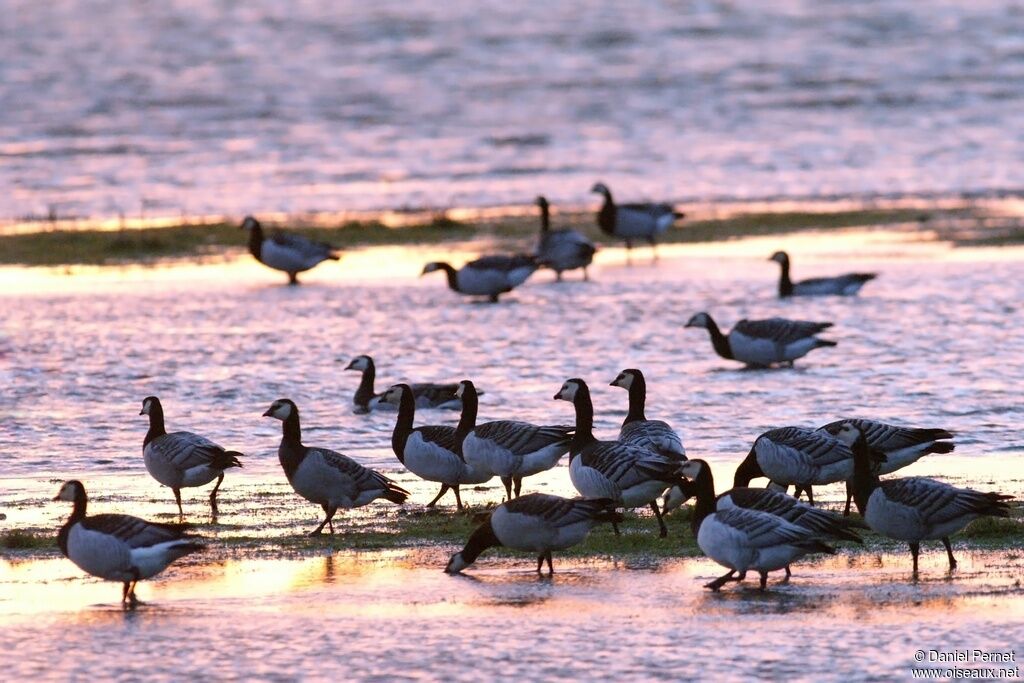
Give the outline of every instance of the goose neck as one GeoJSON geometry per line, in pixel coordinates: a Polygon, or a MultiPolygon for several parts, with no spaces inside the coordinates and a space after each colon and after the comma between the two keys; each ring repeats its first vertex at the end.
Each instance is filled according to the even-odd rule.
{"type": "Polygon", "coordinates": [[[478,411],[478,396],[475,388],[465,388],[462,397],[462,410],[459,422],[456,429],[456,443],[461,454],[461,445],[466,435],[475,428],[478,411]]]}
{"type": "Polygon", "coordinates": [[[155,400],[151,402],[149,409],[149,416],[150,426],[144,439],[143,448],[156,438],[166,434],[163,409],[159,401],[155,400]]]}
{"type": "Polygon", "coordinates": [[[744,461],[739,465],[735,473],[734,480],[734,487],[747,487],[752,479],[765,476],[757,460],[756,453],[756,441],[755,444],[751,449],[744,461]]]}
{"type": "Polygon", "coordinates": [[[481,553],[489,548],[502,545],[496,536],[493,529],[490,518],[485,522],[472,533],[460,554],[466,564],[472,564],[479,557],[481,553]]]}
{"type": "Polygon", "coordinates": [[[695,536],[698,534],[701,524],[707,516],[714,513],[716,508],[714,481],[709,465],[705,464],[701,469],[695,481],[695,505],[693,514],[691,518],[691,528],[695,536]]]}
{"type": "Polygon", "coordinates": [[[793,284],[790,278],[790,265],[787,259],[780,264],[779,297],[787,297],[792,295],[793,291],[793,284]]]}
{"type": "Polygon", "coordinates": [[[586,386],[579,386],[573,401],[576,414],[576,420],[575,431],[570,449],[572,453],[576,453],[584,446],[594,441],[593,428],[594,411],[591,396],[589,390],[586,386]]]}
{"type": "Polygon", "coordinates": [[[550,228],[550,213],[549,206],[545,203],[540,205],[541,217],[541,226],[540,230],[541,234],[545,234],[549,232],[550,228]]]}
{"type": "Polygon", "coordinates": [[[375,365],[371,360],[366,369],[362,371],[362,375],[354,397],[354,403],[359,406],[366,408],[374,397],[375,373],[375,365]]]}
{"type": "Polygon", "coordinates": [[[258,260],[261,256],[262,245],[264,237],[262,228],[259,223],[254,221],[254,225],[248,229],[248,248],[251,254],[258,260]]]}
{"type": "Polygon", "coordinates": [[[301,445],[301,434],[300,419],[297,407],[293,407],[292,412],[283,421],[283,442],[292,445],[301,445]]]}
{"type": "Polygon", "coordinates": [[[402,390],[396,424],[393,432],[392,443],[393,450],[400,461],[404,463],[404,452],[407,441],[413,430],[415,411],[415,400],[411,389],[406,387],[402,390]]]}
{"type": "Polygon", "coordinates": [[[623,424],[628,424],[633,422],[646,420],[645,413],[646,391],[646,384],[643,376],[635,375],[628,391],[629,397],[629,411],[623,424]]]}
{"type": "Polygon", "coordinates": [[[714,349],[718,355],[726,359],[732,360],[734,358],[728,338],[723,334],[715,321],[709,315],[707,328],[709,332],[714,349]]]}
{"type": "Polygon", "coordinates": [[[859,512],[863,515],[869,498],[876,488],[881,484],[877,473],[872,466],[870,450],[862,433],[851,447],[854,456],[853,493],[854,501],[859,512]]]}

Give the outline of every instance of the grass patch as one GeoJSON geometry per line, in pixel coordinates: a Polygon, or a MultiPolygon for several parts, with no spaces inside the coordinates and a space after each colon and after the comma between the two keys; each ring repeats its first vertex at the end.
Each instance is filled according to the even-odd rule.
{"type": "Polygon", "coordinates": [[[1018,519],[994,517],[982,517],[971,523],[959,536],[967,539],[993,541],[1005,540],[1010,542],[1015,541],[1019,545],[1024,543],[1024,524],[1018,519]]]}
{"type": "Polygon", "coordinates": [[[13,529],[0,534],[0,547],[10,550],[30,550],[56,547],[56,542],[53,535],[41,535],[18,529],[13,529]]]}

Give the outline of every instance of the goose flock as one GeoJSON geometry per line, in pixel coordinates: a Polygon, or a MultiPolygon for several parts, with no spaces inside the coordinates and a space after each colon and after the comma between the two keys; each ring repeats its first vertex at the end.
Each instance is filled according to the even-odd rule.
{"type": "MultiPolygon", "coordinates": [[[[610,523],[615,535],[629,510],[650,508],[662,539],[670,536],[666,517],[693,499],[690,528],[702,553],[729,571],[705,585],[715,592],[755,571],[765,591],[769,573],[784,570],[788,582],[792,564],[813,553],[835,553],[837,543],[862,543],[865,530],[908,544],[916,577],[922,541],[942,541],[951,570],[956,567],[950,537],[979,517],[1009,517],[1011,495],[973,490],[922,477],[882,479],[928,455],[953,452],[955,434],[946,428],[901,426],[873,419],[844,418],[816,427],[784,425],[754,436],[748,453],[736,466],[732,489],[717,494],[710,463],[689,457],[678,432],[665,420],[648,418],[648,383],[640,368],[625,368],[608,383],[627,392],[628,410],[616,437],[604,439],[594,433],[595,407],[588,382],[578,376],[564,379],[552,399],[572,403],[573,419],[563,424],[535,424],[511,418],[478,422],[480,392],[471,379],[434,383],[396,383],[377,394],[374,357],[358,354],[344,368],[362,374],[351,404],[356,415],[388,410],[396,416],[390,444],[399,463],[411,474],[440,488],[425,507],[432,508],[451,490],[457,511],[466,510],[465,489],[499,479],[506,494],[444,568],[454,575],[473,565],[488,548],[501,546],[536,556],[538,572],[554,573],[552,553],[580,544],[597,524],[610,523]],[[522,493],[525,479],[553,469],[568,455],[568,482],[580,496],[572,499],[538,492],[522,493]],[[841,515],[815,506],[814,487],[843,482],[846,487],[846,507],[841,515]],[[457,424],[415,424],[418,410],[460,410],[457,424]]],[[[205,549],[209,541],[191,534],[184,524],[160,524],[121,514],[86,515],[87,493],[81,481],[65,481],[55,499],[72,503],[73,511],[57,536],[61,552],[86,573],[122,584],[122,604],[134,607],[136,582],[153,577],[179,558],[205,549]]],[[[298,405],[290,398],[278,398],[262,414],[283,424],[278,456],[285,478],[298,496],[322,509],[323,518],[310,534],[333,533],[336,513],[380,502],[405,505],[411,494],[395,481],[338,450],[304,443],[298,405]]],[[[585,280],[596,249],[580,232],[551,228],[547,199],[538,196],[542,227],[534,254],[486,255],[457,268],[445,262],[427,263],[422,273],[443,271],[453,292],[496,302],[542,267],[553,269],[560,281],[564,272],[581,269],[585,280]]],[[[180,491],[215,482],[208,497],[212,514],[218,514],[217,496],[229,470],[242,467],[245,455],[192,432],[166,432],[161,399],[147,395],[139,412],[150,420],[143,442],[143,462],[152,479],[172,490],[181,522],[185,516],[180,491]]],[[[708,312],[698,312],[685,325],[707,330],[717,355],[752,367],[789,366],[815,349],[837,346],[821,336],[833,323],[777,318],[737,321],[725,334],[708,312]]],[[[638,240],[651,244],[682,215],[667,204],[616,204],[608,187],[600,182],[591,188],[605,199],[596,219],[602,231],[625,241],[628,250],[638,240]]],[[[245,218],[250,250],[261,263],[287,273],[291,284],[297,284],[297,274],[339,255],[330,245],[279,232],[267,238],[255,217],[245,218]]],[[[877,274],[859,273],[791,282],[789,256],[780,250],[770,258],[782,267],[778,296],[853,296],[877,274]]]]}

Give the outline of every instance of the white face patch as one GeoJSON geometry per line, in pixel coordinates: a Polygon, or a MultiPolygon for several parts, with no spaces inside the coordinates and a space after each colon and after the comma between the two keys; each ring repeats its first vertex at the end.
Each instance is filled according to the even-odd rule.
{"type": "Polygon", "coordinates": [[[59,500],[66,501],[74,501],[74,493],[72,485],[68,483],[65,483],[60,490],[57,497],[59,500]]]}
{"type": "Polygon", "coordinates": [[[681,466],[680,471],[682,475],[690,479],[694,479],[699,475],[701,468],[701,464],[692,461],[688,461],[681,466]]]}
{"type": "Polygon", "coordinates": [[[279,403],[272,407],[272,416],[283,421],[291,415],[291,406],[287,403],[279,403]]]}
{"type": "Polygon", "coordinates": [[[578,385],[574,382],[565,382],[562,387],[559,393],[560,398],[572,401],[575,397],[578,390],[578,385]]]}
{"type": "Polygon", "coordinates": [[[462,553],[457,553],[451,557],[445,569],[446,572],[451,574],[460,572],[470,565],[463,560],[462,553]]]}
{"type": "Polygon", "coordinates": [[[455,392],[455,397],[462,398],[464,395],[466,386],[464,383],[460,382],[455,392]]]}
{"type": "Polygon", "coordinates": [[[352,361],[350,365],[351,369],[362,371],[367,370],[369,365],[368,359],[364,356],[359,356],[352,361]]]}
{"type": "Polygon", "coordinates": [[[151,407],[152,403],[151,399],[146,399],[143,403],[142,410],[142,414],[149,415],[151,411],[151,407]]]}

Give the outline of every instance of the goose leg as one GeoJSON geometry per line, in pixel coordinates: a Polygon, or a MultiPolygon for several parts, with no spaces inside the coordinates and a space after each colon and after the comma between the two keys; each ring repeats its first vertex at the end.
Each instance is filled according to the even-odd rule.
{"type": "Polygon", "coordinates": [[[130,588],[130,581],[124,581],[122,591],[122,605],[126,604],[128,600],[129,586],[130,588]]]}
{"type": "Polygon", "coordinates": [[[495,293],[490,295],[488,299],[490,303],[498,303],[499,301],[499,294],[495,293]]]}
{"type": "Polygon", "coordinates": [[[210,495],[210,502],[212,515],[215,516],[218,514],[218,508],[216,498],[217,493],[224,478],[224,473],[222,472],[219,476],[215,485],[210,495]]]}
{"type": "Polygon", "coordinates": [[[766,590],[768,576],[768,572],[761,570],[760,573],[760,579],[759,590],[764,593],[766,590]]]}
{"type": "Polygon", "coordinates": [[[536,573],[542,574],[542,568],[545,557],[545,553],[539,553],[537,560],[537,564],[536,573]]]}
{"type": "Polygon", "coordinates": [[[289,285],[295,286],[299,284],[297,278],[297,272],[288,272],[289,280],[289,285]]]}
{"type": "Polygon", "coordinates": [[[784,579],[779,584],[788,584],[792,575],[792,573],[789,564],[785,568],[785,575],[784,579]]]}
{"type": "Polygon", "coordinates": [[[655,515],[659,525],[659,537],[664,538],[668,536],[668,531],[663,519],[663,517],[659,509],[656,501],[651,501],[650,506],[655,515]]]}
{"type": "Polygon", "coordinates": [[[919,546],[919,542],[910,542],[909,545],[912,554],[913,560],[913,573],[915,577],[918,573],[918,566],[919,546]]]}
{"type": "Polygon", "coordinates": [[[457,503],[457,510],[462,511],[464,508],[462,501],[461,502],[460,490],[458,485],[454,485],[452,488],[454,492],[457,503]]]}
{"type": "Polygon", "coordinates": [[[337,508],[332,508],[325,505],[324,508],[326,515],[325,520],[309,535],[316,536],[321,534],[324,527],[330,524],[330,530],[333,535],[333,529],[332,518],[337,508]]]}
{"type": "Polygon", "coordinates": [[[175,498],[179,511],[179,516],[183,518],[183,512],[181,500],[180,489],[178,488],[173,488],[172,490],[174,494],[175,498]]]}
{"type": "Polygon", "coordinates": [[[583,281],[588,282],[589,282],[589,278],[588,271],[586,266],[584,266],[583,269],[583,281]]]}
{"type": "Polygon", "coordinates": [[[846,485],[847,493],[847,497],[844,511],[843,516],[848,517],[851,512],[851,504],[853,497],[853,492],[851,482],[847,481],[846,485]]]}
{"type": "Polygon", "coordinates": [[[613,521],[611,523],[613,528],[614,534],[619,537],[620,533],[620,532],[617,521],[613,521]]]}
{"type": "Polygon", "coordinates": [[[632,257],[631,252],[632,246],[632,242],[629,238],[625,240],[627,252],[627,266],[632,266],[632,257]]]}
{"type": "Polygon", "coordinates": [[[730,572],[706,584],[705,587],[710,589],[714,592],[718,592],[722,586],[731,581],[738,581],[742,579],[735,577],[736,570],[731,570],[730,572]]]}
{"type": "Polygon", "coordinates": [[[942,540],[947,552],[949,563],[949,568],[951,571],[957,568],[957,562],[954,558],[950,542],[949,537],[943,537],[942,540]]]}
{"type": "Polygon", "coordinates": [[[563,282],[562,271],[558,270],[560,271],[556,271],[556,281],[558,282],[563,282]]]}
{"type": "Polygon", "coordinates": [[[449,485],[443,483],[439,492],[434,499],[429,502],[426,507],[430,508],[435,506],[439,499],[445,495],[449,489],[449,485]]]}
{"type": "Polygon", "coordinates": [[[513,477],[514,489],[514,494],[516,498],[520,497],[521,490],[522,486],[522,482],[523,478],[521,477],[513,477]]]}
{"type": "Polygon", "coordinates": [[[546,560],[548,568],[548,574],[549,576],[553,575],[552,554],[551,550],[548,550],[545,555],[546,560]]]}
{"type": "Polygon", "coordinates": [[[808,503],[812,506],[814,506],[814,503],[812,486],[806,486],[807,499],[808,497],[808,503]]]}
{"type": "Polygon", "coordinates": [[[803,487],[799,486],[795,486],[794,490],[793,495],[795,499],[799,500],[804,490],[803,487]]]}
{"type": "Polygon", "coordinates": [[[512,498],[512,485],[513,481],[512,477],[501,477],[501,481],[505,487],[506,493],[506,500],[511,502],[512,498]]]}
{"type": "Polygon", "coordinates": [[[652,257],[652,262],[657,263],[659,259],[658,254],[657,247],[657,243],[655,238],[653,235],[649,238],[649,242],[653,252],[652,257]]]}

